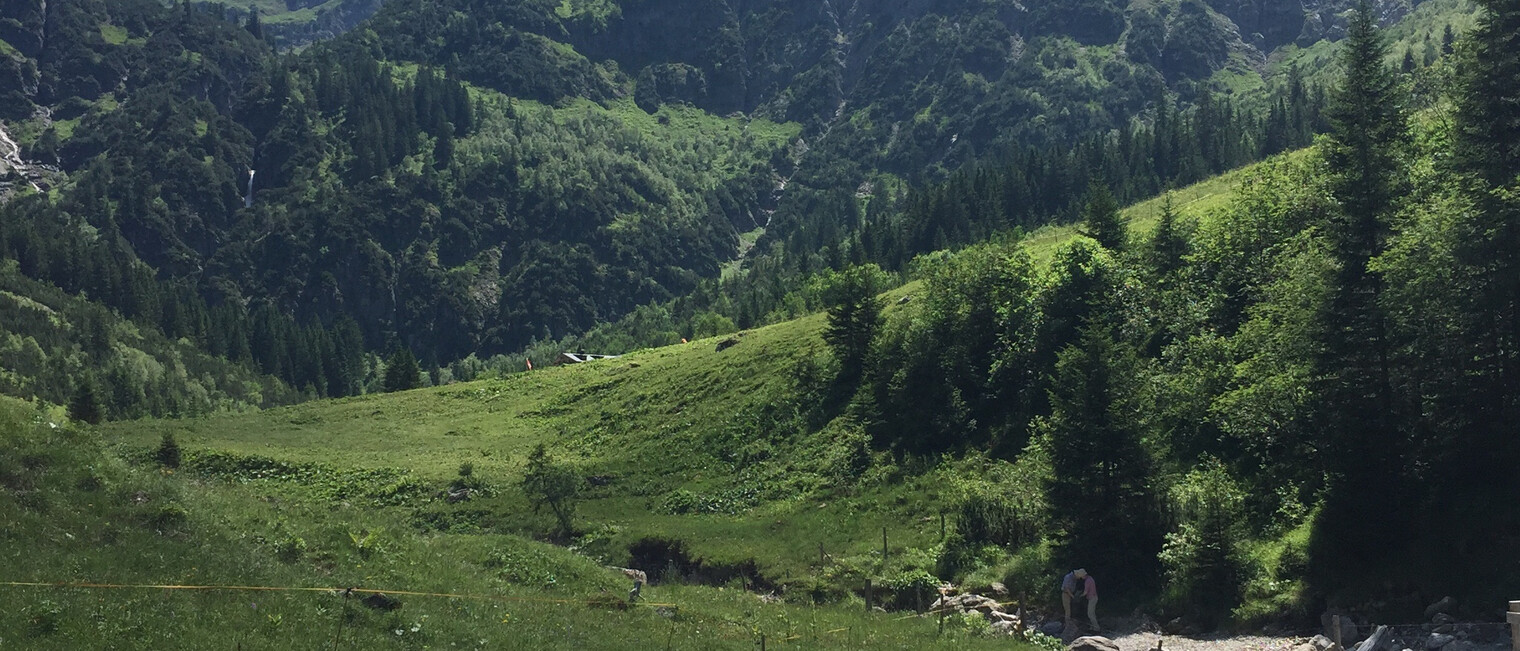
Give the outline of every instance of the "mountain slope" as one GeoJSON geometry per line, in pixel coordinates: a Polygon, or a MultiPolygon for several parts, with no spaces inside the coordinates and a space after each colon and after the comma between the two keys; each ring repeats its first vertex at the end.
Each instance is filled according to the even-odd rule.
{"type": "Polygon", "coordinates": [[[626,578],[584,556],[522,537],[481,532],[444,536],[417,532],[393,506],[422,503],[437,485],[397,470],[360,473],[313,467],[278,470],[249,466],[245,475],[204,471],[215,460],[188,453],[177,471],[136,453],[126,462],[92,433],[57,424],[25,403],[0,397],[0,556],[9,561],[0,581],[47,585],[1,585],[0,642],[31,649],[69,649],[83,646],[179,648],[220,647],[307,649],[358,646],[620,649],[633,642],[683,649],[748,649],[764,635],[825,648],[1007,648],[1006,641],[990,639],[955,623],[942,633],[927,621],[865,615],[860,607],[811,607],[762,603],[747,591],[695,586],[646,586],[640,608],[625,603],[626,578]],[[54,587],[53,583],[269,587],[277,590],[54,587]],[[342,595],[350,587],[389,592],[388,608],[370,592],[342,595]],[[461,596],[418,596],[396,591],[427,592],[461,596]]]}
{"type": "MultiPolygon", "coordinates": [[[[826,590],[867,575],[884,526],[893,547],[905,550],[888,574],[921,571],[939,540],[939,514],[954,507],[968,489],[1007,472],[1006,463],[976,458],[928,467],[875,454],[828,382],[831,363],[822,339],[823,314],[726,337],[643,351],[613,360],[520,373],[502,379],[187,421],[150,421],[112,425],[104,430],[108,440],[144,447],[170,431],[188,451],[211,451],[297,463],[319,461],[344,468],[402,467],[434,480],[448,479],[462,462],[473,464],[476,475],[494,482],[513,481],[532,447],[544,442],[572,460],[579,473],[600,478],[581,509],[595,541],[583,544],[612,563],[622,563],[640,541],[677,540],[689,561],[717,568],[749,568],[756,580],[784,584],[785,577],[827,572],[826,590]],[[840,565],[831,569],[816,565],[820,543],[840,565]],[[722,339],[738,342],[718,351],[722,339]]],[[[427,528],[535,533],[548,523],[509,490],[487,501],[423,507],[412,517],[427,528]]],[[[1198,217],[1229,201],[1238,180],[1257,172],[1246,170],[1180,192],[1182,214],[1198,217]]],[[[1038,234],[1026,246],[1042,260],[1076,234],[1068,227],[1038,234]]],[[[921,299],[899,307],[897,298],[923,295],[916,282],[886,295],[893,320],[910,319],[921,299]]],[[[1140,204],[1126,213],[1137,226],[1153,219],[1153,204],[1140,204]]]]}

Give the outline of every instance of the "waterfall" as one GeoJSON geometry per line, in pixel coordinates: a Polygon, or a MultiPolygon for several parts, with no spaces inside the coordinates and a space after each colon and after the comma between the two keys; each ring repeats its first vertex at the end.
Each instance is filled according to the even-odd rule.
{"type": "Polygon", "coordinates": [[[245,208],[249,208],[253,205],[254,191],[254,179],[256,170],[250,169],[248,179],[247,193],[244,199],[245,208]]]}

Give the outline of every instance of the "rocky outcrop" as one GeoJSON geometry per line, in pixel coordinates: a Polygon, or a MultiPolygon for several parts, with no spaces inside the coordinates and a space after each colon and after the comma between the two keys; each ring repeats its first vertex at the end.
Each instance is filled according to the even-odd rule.
{"type": "Polygon", "coordinates": [[[1100,636],[1087,636],[1077,638],[1067,647],[1067,651],[1120,651],[1119,646],[1112,640],[1108,638],[1100,636]]]}

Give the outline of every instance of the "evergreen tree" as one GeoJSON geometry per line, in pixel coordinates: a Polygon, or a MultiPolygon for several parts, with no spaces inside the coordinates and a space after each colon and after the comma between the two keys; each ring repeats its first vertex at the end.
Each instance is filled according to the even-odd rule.
{"type": "Polygon", "coordinates": [[[245,29],[257,39],[264,40],[264,34],[259,12],[256,6],[250,5],[248,8],[249,12],[249,16],[245,24],[245,29]]]}
{"type": "Polygon", "coordinates": [[[1188,236],[1179,220],[1175,207],[1172,193],[1168,192],[1162,198],[1161,213],[1151,236],[1147,253],[1148,265],[1153,275],[1159,279],[1164,277],[1183,267],[1185,263],[1184,257],[1188,252],[1190,245],[1188,236]]]}
{"type": "Polygon", "coordinates": [[[1081,233],[1095,240],[1105,248],[1115,252],[1123,251],[1127,243],[1128,235],[1126,226],[1120,214],[1120,207],[1107,186],[1095,181],[1090,187],[1086,204],[1083,210],[1081,233]]]}
{"type": "MultiPolygon", "coordinates": [[[[1491,495],[1512,495],[1520,491],[1520,437],[1516,436],[1516,423],[1520,423],[1520,47],[1516,47],[1520,26],[1520,0],[1480,0],[1482,11],[1473,30],[1458,44],[1454,166],[1460,177],[1461,194],[1468,206],[1454,226],[1452,237],[1458,286],[1448,289],[1461,299],[1455,321],[1457,344],[1436,370],[1448,378],[1434,404],[1443,406],[1441,437],[1431,446],[1446,470],[1439,478],[1440,504],[1485,504],[1491,495]]],[[[1494,553],[1518,553],[1513,532],[1520,528],[1520,519],[1512,511],[1492,517],[1487,513],[1462,526],[1462,543],[1488,546],[1490,541],[1508,541],[1493,547],[1494,553]]],[[[1435,512],[1432,516],[1446,518],[1450,514],[1435,512]]]]}
{"type": "Polygon", "coordinates": [[[1455,36],[1451,25],[1447,24],[1444,28],[1441,43],[1441,53],[1444,55],[1452,54],[1454,50],[1455,36]]]}
{"type": "Polygon", "coordinates": [[[81,379],[76,385],[75,390],[68,406],[68,415],[72,420],[92,424],[98,424],[103,420],[104,415],[97,385],[93,379],[87,377],[81,379]]]}
{"type": "Polygon", "coordinates": [[[155,458],[163,467],[172,469],[180,467],[182,456],[182,452],[174,436],[169,432],[165,432],[161,439],[160,445],[155,452],[155,458]]]}
{"type": "Polygon", "coordinates": [[[1071,567],[1082,566],[1115,578],[1115,583],[1134,591],[1154,581],[1162,542],[1160,523],[1150,483],[1152,470],[1149,453],[1142,444],[1143,431],[1136,391],[1140,366],[1133,350],[1114,341],[1107,327],[1084,327],[1079,341],[1061,351],[1048,393],[1051,406],[1047,433],[1052,473],[1045,486],[1056,534],[1058,564],[1071,567]]]}
{"type": "Polygon", "coordinates": [[[877,288],[868,267],[852,267],[839,274],[839,281],[831,290],[830,306],[828,310],[828,323],[823,334],[824,339],[832,348],[841,365],[841,373],[844,378],[853,380],[860,377],[880,325],[882,306],[877,296],[877,288]]]}
{"type": "MultiPolygon", "coordinates": [[[[1321,418],[1325,425],[1330,487],[1318,535],[1318,557],[1344,560],[1346,556],[1333,548],[1369,535],[1381,541],[1397,539],[1402,505],[1395,491],[1370,491],[1367,487],[1399,477],[1402,468],[1397,415],[1401,406],[1393,394],[1387,316],[1381,301],[1384,282],[1369,264],[1386,250],[1394,204],[1400,192],[1407,127],[1395,76],[1385,65],[1386,48],[1370,7],[1364,1],[1354,14],[1342,55],[1346,73],[1328,108],[1332,129],[1322,148],[1331,173],[1329,187],[1338,204],[1327,230],[1335,265],[1327,302],[1320,310],[1316,367],[1321,418]]],[[[1341,562],[1336,571],[1356,572],[1341,562]]]]}
{"type": "Polygon", "coordinates": [[[403,391],[417,388],[421,386],[420,367],[415,357],[407,347],[399,347],[387,360],[383,389],[387,392],[403,391]]]}

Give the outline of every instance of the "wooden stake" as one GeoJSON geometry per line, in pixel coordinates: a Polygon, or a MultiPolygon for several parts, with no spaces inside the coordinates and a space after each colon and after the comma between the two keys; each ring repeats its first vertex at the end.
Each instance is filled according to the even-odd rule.
{"type": "Polygon", "coordinates": [[[1507,618],[1512,638],[1512,647],[1513,651],[1520,651],[1520,601],[1509,601],[1508,606],[1507,618]]]}
{"type": "Polygon", "coordinates": [[[1333,629],[1334,641],[1337,647],[1342,651],[1344,651],[1344,646],[1342,640],[1342,623],[1340,615],[1334,615],[1333,622],[1333,629]]]}

